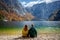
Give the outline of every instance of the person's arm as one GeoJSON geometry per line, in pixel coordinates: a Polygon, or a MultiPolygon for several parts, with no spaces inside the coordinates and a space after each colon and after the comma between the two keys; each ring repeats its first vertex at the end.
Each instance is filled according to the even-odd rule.
{"type": "Polygon", "coordinates": [[[37,30],[36,32],[36,38],[37,36],[37,30]]]}
{"type": "Polygon", "coordinates": [[[29,35],[30,31],[28,29],[28,33],[27,35],[29,38],[30,33],[29,35]]]}
{"type": "Polygon", "coordinates": [[[37,38],[37,32],[35,28],[35,35],[37,38]]]}

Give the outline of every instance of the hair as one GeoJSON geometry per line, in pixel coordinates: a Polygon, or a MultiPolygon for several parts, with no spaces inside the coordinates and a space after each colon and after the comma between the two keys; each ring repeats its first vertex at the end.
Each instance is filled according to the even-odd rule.
{"type": "Polygon", "coordinates": [[[26,24],[24,27],[25,32],[27,29],[28,31],[28,26],[26,24]]]}
{"type": "Polygon", "coordinates": [[[33,27],[35,25],[32,24],[31,26],[33,27]]]}
{"type": "Polygon", "coordinates": [[[26,24],[25,27],[28,27],[26,24]]]}

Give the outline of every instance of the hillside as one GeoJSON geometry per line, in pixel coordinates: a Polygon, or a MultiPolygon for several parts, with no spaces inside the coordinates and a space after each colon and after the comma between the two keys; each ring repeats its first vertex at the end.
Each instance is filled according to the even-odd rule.
{"type": "Polygon", "coordinates": [[[0,0],[0,15],[3,15],[2,16],[0,16],[0,20],[9,21],[20,21],[29,20],[33,19],[33,16],[25,10],[21,4],[21,3],[18,2],[18,0],[0,0]],[[30,17],[27,17],[29,16],[25,14],[29,14],[30,17]],[[1,17],[3,16],[4,16],[4,18],[1,17]],[[2,19],[1,20],[1,18],[2,18],[2,19]]]}
{"type": "Polygon", "coordinates": [[[33,13],[31,14],[36,17],[35,18],[34,20],[43,20],[41,21],[45,20],[43,21],[47,20],[46,21],[48,20],[50,15],[56,10],[60,9],[60,1],[56,1],[46,4],[45,2],[38,4],[38,3],[34,5],[31,7],[26,7],[26,10],[31,13],[33,13]]]}

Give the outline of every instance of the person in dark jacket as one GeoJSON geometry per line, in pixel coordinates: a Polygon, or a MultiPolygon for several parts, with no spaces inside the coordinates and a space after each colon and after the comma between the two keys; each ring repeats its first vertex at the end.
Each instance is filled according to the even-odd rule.
{"type": "Polygon", "coordinates": [[[28,36],[32,38],[37,37],[37,32],[35,28],[34,29],[33,24],[30,26],[32,26],[29,30],[28,32],[28,36]]]}

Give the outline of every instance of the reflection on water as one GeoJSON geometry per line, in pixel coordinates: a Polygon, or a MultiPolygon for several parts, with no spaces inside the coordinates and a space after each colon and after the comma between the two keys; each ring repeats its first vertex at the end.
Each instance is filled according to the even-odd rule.
{"type": "Polygon", "coordinates": [[[5,26],[3,27],[7,26],[5,27],[12,27],[10,26],[15,27],[23,27],[26,23],[29,27],[31,24],[34,24],[35,27],[39,26],[38,27],[44,26],[42,27],[50,27],[54,26],[55,27],[59,27],[60,29],[60,21],[20,21],[22,22],[18,21],[6,22],[1,22],[0,20],[0,26],[5,26]]]}

